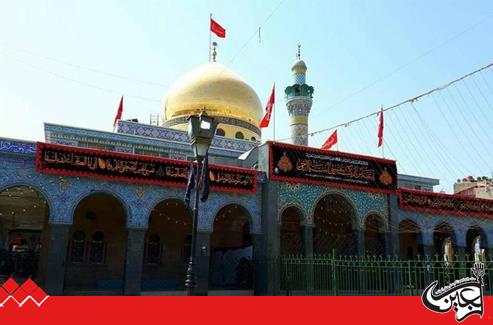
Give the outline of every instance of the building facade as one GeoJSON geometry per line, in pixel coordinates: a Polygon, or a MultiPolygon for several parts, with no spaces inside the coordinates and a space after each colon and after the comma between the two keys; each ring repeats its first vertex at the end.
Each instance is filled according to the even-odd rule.
{"type": "Polygon", "coordinates": [[[471,176],[457,181],[454,185],[454,194],[470,197],[476,198],[489,199],[493,199],[493,193],[492,189],[493,187],[493,183],[492,179],[485,176],[479,177],[475,179],[471,176]]]}
{"type": "Polygon", "coordinates": [[[207,202],[201,203],[198,223],[197,276],[199,294],[212,294],[217,290],[240,290],[244,294],[274,295],[279,285],[279,270],[269,268],[262,261],[288,255],[311,257],[315,255],[395,255],[405,259],[421,255],[443,254],[445,241],[450,240],[457,256],[472,253],[474,241],[479,238],[488,255],[493,251],[493,207],[489,201],[432,193],[437,180],[397,174],[394,161],[345,153],[324,151],[306,146],[313,88],[305,84],[306,64],[298,57],[293,70],[296,84],[286,89],[287,107],[291,117],[292,144],[270,142],[261,144],[258,126],[262,115],[260,101],[250,86],[220,64],[212,62],[181,79],[168,94],[165,101],[163,127],[128,121],[119,121],[116,133],[45,123],[45,142],[32,142],[0,138],[0,276],[34,277],[51,295],[72,294],[119,294],[136,295],[184,289],[186,264],[190,255],[192,217],[184,201],[186,179],[192,154],[185,126],[185,117],[204,110],[219,120],[219,130],[210,149],[212,191],[207,202]]]}

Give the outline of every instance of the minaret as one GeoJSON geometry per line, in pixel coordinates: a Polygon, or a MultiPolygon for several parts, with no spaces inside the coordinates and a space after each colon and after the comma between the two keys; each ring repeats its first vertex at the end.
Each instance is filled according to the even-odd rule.
{"type": "Polygon", "coordinates": [[[307,67],[304,61],[301,60],[300,49],[301,45],[298,43],[298,50],[296,56],[296,61],[291,69],[293,74],[294,84],[285,88],[285,92],[286,104],[290,118],[291,143],[298,145],[307,146],[308,144],[308,117],[312,104],[313,87],[306,84],[305,81],[307,67]]]}

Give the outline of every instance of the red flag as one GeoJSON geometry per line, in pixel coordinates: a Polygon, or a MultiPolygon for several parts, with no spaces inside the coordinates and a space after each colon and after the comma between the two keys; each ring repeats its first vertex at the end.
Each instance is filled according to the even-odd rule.
{"type": "Polygon", "coordinates": [[[275,85],[274,83],[271,94],[266,106],[266,113],[261,122],[259,127],[262,128],[268,127],[273,109],[273,108],[275,101],[275,85]]]}
{"type": "Polygon", "coordinates": [[[329,150],[332,146],[336,144],[338,141],[337,128],[329,137],[326,141],[322,146],[321,148],[325,150],[329,150]]]}
{"type": "Polygon", "coordinates": [[[214,20],[211,17],[210,20],[210,31],[217,35],[217,36],[221,38],[225,38],[226,36],[226,30],[219,24],[214,20]]]}
{"type": "Polygon", "coordinates": [[[379,118],[378,135],[378,147],[381,147],[383,143],[383,137],[384,125],[383,110],[383,106],[379,114],[379,118]]]}
{"type": "Polygon", "coordinates": [[[122,95],[119,105],[114,121],[114,128],[116,125],[118,120],[120,120],[122,116],[123,108],[123,97],[122,95]]]}

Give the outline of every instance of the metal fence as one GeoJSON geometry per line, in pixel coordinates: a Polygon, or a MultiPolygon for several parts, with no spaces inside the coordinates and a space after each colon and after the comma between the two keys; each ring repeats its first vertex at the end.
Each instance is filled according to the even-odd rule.
{"type": "MultiPolygon", "coordinates": [[[[474,263],[467,256],[461,260],[455,258],[453,262],[445,262],[442,257],[417,257],[411,260],[402,260],[397,257],[351,256],[316,256],[312,258],[307,258],[299,256],[284,256],[269,262],[269,271],[278,272],[280,281],[277,290],[279,295],[421,295],[424,289],[434,280],[438,280],[438,287],[447,285],[458,279],[473,276],[470,269],[474,263]]],[[[490,296],[493,292],[493,260],[484,261],[486,272],[484,279],[484,293],[490,296]]]]}

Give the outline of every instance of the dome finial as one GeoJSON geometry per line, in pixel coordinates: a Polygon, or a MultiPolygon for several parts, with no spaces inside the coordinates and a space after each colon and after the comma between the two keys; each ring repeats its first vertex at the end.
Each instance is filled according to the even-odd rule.
{"type": "Polygon", "coordinates": [[[296,56],[297,60],[300,60],[301,58],[301,52],[300,54],[301,45],[302,44],[298,43],[297,48],[297,52],[296,56]]]}
{"type": "Polygon", "coordinates": [[[211,53],[211,60],[212,62],[216,62],[217,50],[216,52],[217,46],[217,42],[212,42],[211,53]]]}

